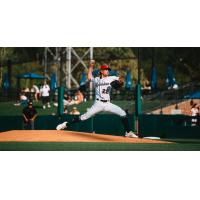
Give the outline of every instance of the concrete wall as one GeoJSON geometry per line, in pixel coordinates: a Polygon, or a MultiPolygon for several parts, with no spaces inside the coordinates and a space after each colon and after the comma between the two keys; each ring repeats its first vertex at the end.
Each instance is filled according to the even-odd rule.
{"type": "MultiPolygon", "coordinates": [[[[181,114],[186,115],[192,116],[191,115],[191,111],[190,100],[186,100],[186,101],[178,103],[178,107],[180,111],[181,109],[181,114]]],[[[167,106],[163,108],[162,109],[163,114],[167,115],[171,115],[173,111],[175,108],[176,104],[172,104],[174,105],[167,106]]],[[[152,114],[160,114],[160,111],[162,110],[158,109],[154,111],[153,110],[152,114]]],[[[199,100],[194,100],[195,103],[200,104],[200,100],[198,99],[199,100]]]]}

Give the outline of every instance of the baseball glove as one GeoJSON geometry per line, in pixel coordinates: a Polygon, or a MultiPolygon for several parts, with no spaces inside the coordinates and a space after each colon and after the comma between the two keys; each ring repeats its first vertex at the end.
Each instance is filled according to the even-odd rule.
{"type": "Polygon", "coordinates": [[[123,86],[123,82],[117,81],[119,80],[115,80],[110,83],[111,87],[117,90],[118,90],[123,86]]]}

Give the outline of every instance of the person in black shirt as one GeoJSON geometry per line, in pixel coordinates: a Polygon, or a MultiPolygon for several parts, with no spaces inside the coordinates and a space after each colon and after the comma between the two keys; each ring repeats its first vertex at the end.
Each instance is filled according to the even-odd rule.
{"type": "Polygon", "coordinates": [[[31,126],[31,130],[34,130],[34,122],[37,115],[37,111],[36,110],[33,106],[33,103],[31,101],[27,104],[29,105],[23,109],[23,125],[22,129],[24,129],[28,127],[29,126],[31,126]]]}

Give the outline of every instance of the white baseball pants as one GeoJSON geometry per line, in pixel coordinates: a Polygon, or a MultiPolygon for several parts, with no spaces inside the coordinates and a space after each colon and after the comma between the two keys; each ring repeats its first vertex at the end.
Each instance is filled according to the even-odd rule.
{"type": "Polygon", "coordinates": [[[126,116],[126,112],[118,106],[109,102],[107,102],[95,101],[95,102],[91,108],[84,114],[80,116],[80,120],[83,121],[88,119],[98,113],[104,111],[104,112],[108,112],[121,116],[119,117],[124,117],[126,116]]]}

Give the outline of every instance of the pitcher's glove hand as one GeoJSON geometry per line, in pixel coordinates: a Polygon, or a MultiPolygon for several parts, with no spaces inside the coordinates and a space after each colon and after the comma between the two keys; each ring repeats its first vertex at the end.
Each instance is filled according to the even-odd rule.
{"type": "Polygon", "coordinates": [[[122,85],[123,87],[123,82],[121,81],[115,80],[110,83],[111,87],[117,90],[121,89],[122,85]]]}

